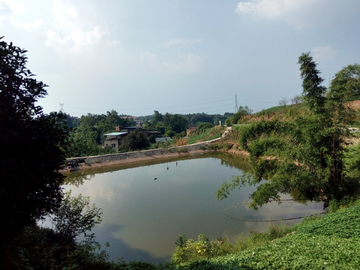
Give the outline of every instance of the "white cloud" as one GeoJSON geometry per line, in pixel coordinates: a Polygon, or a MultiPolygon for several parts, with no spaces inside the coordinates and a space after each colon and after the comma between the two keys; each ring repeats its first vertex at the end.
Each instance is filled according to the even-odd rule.
{"type": "Polygon", "coordinates": [[[3,8],[8,12],[15,13],[19,15],[21,14],[25,14],[27,10],[26,6],[26,0],[20,0],[16,1],[12,0],[0,0],[0,11],[3,8]]]}
{"type": "Polygon", "coordinates": [[[171,39],[164,42],[163,45],[165,48],[176,47],[191,47],[195,45],[196,44],[200,43],[201,41],[200,39],[194,40],[186,40],[179,38],[173,38],[175,39],[171,39]]]}
{"type": "Polygon", "coordinates": [[[33,22],[23,23],[20,25],[20,28],[22,28],[29,32],[30,32],[34,31],[38,29],[42,26],[44,21],[41,19],[35,18],[33,22]]]}
{"type": "Polygon", "coordinates": [[[52,4],[51,11],[54,17],[54,21],[62,25],[64,25],[68,26],[69,22],[72,20],[77,18],[77,13],[74,6],[73,5],[70,0],[52,0],[52,4]]]}
{"type": "Polygon", "coordinates": [[[143,61],[155,62],[157,60],[157,56],[155,54],[148,52],[143,51],[139,53],[139,59],[143,61]]]}
{"type": "Polygon", "coordinates": [[[316,47],[311,50],[311,51],[313,55],[313,59],[317,62],[323,62],[327,60],[329,60],[335,57],[336,53],[336,49],[335,51],[331,46],[323,46],[321,47],[316,47]]]}
{"type": "Polygon", "coordinates": [[[307,16],[311,13],[309,6],[315,3],[319,3],[319,0],[252,0],[245,2],[240,2],[235,10],[239,14],[245,16],[250,16],[259,19],[263,19],[272,20],[277,19],[284,20],[288,23],[294,25],[298,28],[300,28],[307,24],[307,16]]]}
{"type": "Polygon", "coordinates": [[[0,18],[1,18],[12,13],[12,11],[9,6],[10,5],[8,5],[4,2],[0,1],[0,18]]]}
{"type": "Polygon", "coordinates": [[[166,61],[165,61],[161,64],[166,67],[168,70],[173,71],[184,73],[190,73],[198,71],[201,67],[202,63],[202,60],[200,56],[192,54],[184,53],[178,53],[178,56],[180,60],[181,61],[173,64],[172,64],[166,61]]]}
{"type": "Polygon", "coordinates": [[[92,24],[80,17],[76,7],[70,0],[53,0],[51,9],[54,22],[51,27],[46,33],[47,37],[46,45],[52,47],[57,50],[65,51],[69,50],[73,53],[81,53],[85,51],[91,51],[93,47],[102,42],[104,36],[109,33],[101,26],[92,24]]]}

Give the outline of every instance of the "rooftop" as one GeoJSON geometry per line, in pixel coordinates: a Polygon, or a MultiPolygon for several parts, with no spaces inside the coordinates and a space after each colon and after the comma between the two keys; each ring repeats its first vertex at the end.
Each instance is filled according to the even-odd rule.
{"type": "Polygon", "coordinates": [[[104,136],[117,136],[127,134],[127,132],[114,132],[110,133],[104,134],[104,136]]]}

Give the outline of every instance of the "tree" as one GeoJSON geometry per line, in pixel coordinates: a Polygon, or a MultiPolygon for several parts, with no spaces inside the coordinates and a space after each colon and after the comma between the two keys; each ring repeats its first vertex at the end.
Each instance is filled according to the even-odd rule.
{"type": "Polygon", "coordinates": [[[207,122],[202,122],[204,123],[199,123],[197,127],[197,131],[202,132],[203,132],[207,129],[212,128],[215,126],[211,123],[207,122]]]}
{"type": "Polygon", "coordinates": [[[152,122],[155,126],[158,122],[164,121],[163,120],[163,115],[157,111],[154,111],[154,114],[152,122]]]}
{"type": "Polygon", "coordinates": [[[243,117],[252,113],[252,110],[247,106],[240,106],[237,112],[231,117],[227,119],[226,120],[226,124],[229,125],[238,124],[243,117]]]}
{"type": "Polygon", "coordinates": [[[328,95],[330,100],[334,100],[341,98],[343,102],[349,101],[356,100],[360,99],[360,64],[355,64],[353,65],[349,65],[337,73],[331,83],[330,90],[328,95]]]}
{"type": "Polygon", "coordinates": [[[90,197],[84,197],[80,194],[76,197],[71,197],[71,191],[64,196],[64,199],[60,207],[51,217],[52,222],[54,225],[54,231],[69,241],[74,243],[79,240],[79,237],[83,237],[83,239],[80,243],[85,243],[91,246],[95,236],[93,233],[88,233],[88,231],[91,231],[95,225],[101,223],[101,209],[96,207],[94,204],[90,207],[90,197]]]}
{"type": "Polygon", "coordinates": [[[143,132],[140,131],[136,129],[125,137],[126,138],[123,138],[119,147],[119,151],[124,152],[146,149],[150,146],[150,144],[143,132]]]}
{"type": "Polygon", "coordinates": [[[287,106],[287,105],[289,102],[287,98],[286,97],[282,97],[282,98],[283,99],[279,100],[279,106],[287,106]]]}
{"type": "Polygon", "coordinates": [[[302,101],[302,97],[298,95],[296,95],[291,99],[291,103],[294,105],[295,103],[295,105],[299,105],[302,101]]]}
{"type": "Polygon", "coordinates": [[[216,195],[218,199],[226,198],[230,191],[245,184],[258,185],[257,190],[250,196],[252,200],[251,207],[256,208],[272,200],[280,201],[280,193],[288,193],[297,190],[309,200],[323,200],[328,201],[334,199],[338,200],[351,192],[358,181],[350,176],[349,166],[344,163],[344,137],[348,134],[343,117],[342,105],[334,101],[325,103],[324,95],[326,88],[321,85],[322,79],[311,56],[307,53],[300,56],[299,61],[301,73],[303,80],[303,98],[309,108],[309,112],[305,112],[295,119],[263,121],[255,123],[243,129],[240,139],[242,149],[250,152],[251,174],[245,174],[240,177],[236,177],[222,185],[216,195]]]}
{"type": "Polygon", "coordinates": [[[2,218],[0,224],[0,255],[4,264],[6,260],[5,253],[11,250],[11,244],[14,238],[25,226],[33,223],[47,213],[51,213],[60,206],[62,199],[61,185],[64,177],[58,172],[64,162],[69,142],[69,131],[66,125],[66,116],[61,113],[44,114],[41,107],[35,104],[38,99],[46,96],[45,84],[33,78],[33,74],[26,67],[27,58],[25,55],[26,51],[15,46],[12,43],[8,44],[0,38],[0,185],[0,209],[2,218]]]}
{"type": "MultiPolygon", "coordinates": [[[[17,239],[15,251],[16,255],[16,266],[14,269],[103,269],[110,269],[107,262],[108,256],[103,249],[101,252],[101,245],[95,240],[95,234],[91,232],[95,225],[101,223],[101,209],[96,207],[94,204],[91,206],[89,197],[85,197],[80,194],[75,197],[71,197],[71,192],[67,192],[59,209],[49,216],[50,228],[36,225],[26,227],[22,233],[17,239]]],[[[107,242],[105,245],[110,246],[107,242]]]]}

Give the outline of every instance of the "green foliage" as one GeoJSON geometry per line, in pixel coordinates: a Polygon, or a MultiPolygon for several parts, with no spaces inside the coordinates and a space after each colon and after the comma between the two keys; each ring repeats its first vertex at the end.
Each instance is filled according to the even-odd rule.
{"type": "Polygon", "coordinates": [[[173,147],[174,145],[174,144],[173,140],[169,140],[169,141],[160,142],[154,143],[150,145],[150,149],[166,148],[173,147]]]}
{"type": "Polygon", "coordinates": [[[148,137],[149,142],[153,144],[156,143],[156,139],[155,134],[154,136],[153,134],[148,137]]]}
{"type": "MultiPolygon", "coordinates": [[[[101,221],[101,210],[94,205],[90,205],[89,197],[84,197],[80,195],[76,197],[71,197],[71,193],[67,193],[59,210],[52,215],[52,228],[42,228],[36,225],[26,227],[16,240],[16,244],[14,260],[12,266],[15,269],[52,269],[107,270],[146,269],[150,270],[159,269],[168,269],[169,264],[161,265],[156,266],[150,263],[144,262],[131,262],[127,263],[121,260],[117,263],[109,262],[107,254],[95,240],[94,234],[89,233],[93,227],[101,221]]],[[[104,245],[109,248],[109,242],[104,245]]]]}
{"type": "MultiPolygon", "coordinates": [[[[331,101],[327,103],[324,97],[325,87],[321,86],[322,79],[318,76],[319,72],[316,68],[316,64],[308,54],[304,54],[299,57],[300,70],[303,80],[303,98],[310,111],[282,121],[276,118],[270,121],[255,122],[243,128],[240,137],[241,148],[249,152],[252,169],[252,177],[245,175],[238,180],[240,188],[243,184],[258,185],[256,191],[249,196],[252,200],[251,207],[256,208],[272,200],[279,200],[279,193],[288,193],[296,189],[309,200],[340,200],[345,196],[355,191],[358,182],[351,170],[355,169],[359,171],[359,163],[344,163],[345,154],[344,138],[350,134],[345,127],[348,111],[344,109],[341,99],[331,101]]],[[[224,184],[219,190],[217,194],[218,199],[226,198],[230,191],[234,189],[234,179],[227,184],[224,184]]]]}
{"type": "Polygon", "coordinates": [[[198,125],[200,123],[206,122],[210,123],[214,123],[214,125],[218,125],[220,120],[224,125],[226,119],[231,117],[233,114],[234,113],[226,112],[223,114],[225,115],[213,114],[198,113],[183,115],[186,119],[187,118],[189,124],[194,124],[198,125]]]}
{"type": "Polygon", "coordinates": [[[345,102],[360,99],[360,64],[356,64],[352,65],[349,65],[337,73],[331,83],[330,90],[328,94],[329,99],[334,99],[336,100],[341,99],[342,102],[345,102]]]}
{"type": "Polygon", "coordinates": [[[191,239],[187,239],[185,234],[179,236],[179,237],[175,243],[176,245],[172,258],[172,262],[177,265],[181,265],[183,263],[206,259],[214,258],[230,254],[234,254],[266,244],[274,240],[282,237],[294,231],[297,227],[297,225],[289,227],[283,226],[271,225],[268,230],[262,233],[259,233],[252,231],[250,236],[245,238],[240,236],[236,243],[230,243],[228,239],[220,237],[211,241],[204,235],[199,235],[197,241],[191,239]]]}
{"type": "Polygon", "coordinates": [[[211,123],[207,122],[201,122],[203,123],[199,123],[197,126],[197,131],[199,132],[203,132],[207,129],[212,128],[215,126],[211,123]]]}
{"type": "Polygon", "coordinates": [[[256,117],[273,117],[277,115],[275,114],[285,115],[291,112],[291,114],[298,114],[308,110],[308,109],[304,103],[300,103],[296,104],[295,102],[295,104],[287,106],[277,106],[266,109],[254,114],[253,116],[256,117]]]}
{"type": "MultiPolygon", "coordinates": [[[[101,213],[99,209],[94,205],[90,207],[89,197],[84,197],[80,195],[76,197],[71,197],[71,193],[67,193],[59,209],[49,216],[52,223],[52,228],[41,228],[36,225],[26,227],[22,233],[17,239],[14,264],[21,269],[101,269],[96,266],[106,266],[108,257],[106,253],[100,250],[100,246],[95,240],[94,234],[89,234],[89,232],[95,225],[101,221],[100,217],[101,213]]],[[[108,267],[103,269],[110,269],[108,267]]]]}
{"type": "Polygon", "coordinates": [[[120,115],[114,110],[106,112],[106,115],[87,114],[86,116],[83,115],[78,121],[77,127],[72,130],[71,134],[73,138],[74,142],[72,146],[72,150],[68,155],[72,157],[90,156],[97,155],[114,153],[115,152],[111,147],[107,147],[103,148],[102,146],[106,137],[103,135],[109,132],[114,132],[116,126],[122,127],[131,126],[135,124],[133,120],[120,115]]]}
{"type": "Polygon", "coordinates": [[[226,120],[226,124],[230,126],[231,125],[237,124],[241,123],[241,121],[244,116],[249,115],[252,113],[252,110],[246,106],[245,107],[241,106],[240,106],[237,112],[231,117],[226,120]]]}
{"type": "Polygon", "coordinates": [[[150,144],[143,132],[140,131],[136,129],[125,137],[123,138],[119,147],[119,151],[122,152],[127,152],[131,151],[147,149],[150,145],[150,144]]]}
{"type": "Polygon", "coordinates": [[[5,42],[0,37],[0,178],[1,187],[0,200],[2,221],[0,223],[0,263],[7,259],[3,257],[6,250],[10,251],[15,236],[26,226],[31,224],[40,217],[57,209],[60,205],[62,196],[61,189],[63,177],[58,171],[64,162],[70,140],[69,131],[66,125],[65,116],[61,113],[44,114],[41,107],[34,104],[41,98],[45,97],[47,93],[44,83],[36,80],[30,70],[26,68],[27,59],[25,50],[5,42]]]}
{"type": "Polygon", "coordinates": [[[208,238],[202,234],[198,236],[197,242],[192,239],[187,239],[185,234],[180,236],[175,243],[177,246],[172,257],[172,261],[175,263],[180,263],[199,259],[204,258],[209,258],[214,251],[213,246],[210,242],[208,238]]]}
{"type": "Polygon", "coordinates": [[[316,69],[316,63],[310,55],[310,53],[303,53],[299,58],[298,64],[300,64],[301,76],[303,80],[303,97],[304,101],[308,104],[309,108],[316,113],[321,113],[325,103],[325,98],[324,96],[326,92],[326,88],[320,84],[324,81],[319,75],[320,71],[316,69]]]}
{"type": "Polygon", "coordinates": [[[184,131],[186,131],[188,120],[184,117],[178,114],[171,114],[167,113],[163,115],[157,111],[154,111],[153,119],[152,122],[146,127],[150,130],[154,130],[158,131],[162,134],[165,134],[166,136],[173,137],[176,133],[180,133],[184,131]]]}
{"type": "Polygon", "coordinates": [[[223,135],[224,128],[212,127],[214,128],[206,129],[204,132],[197,134],[197,132],[190,134],[188,144],[192,144],[197,142],[200,141],[207,141],[215,139],[221,137],[222,133],[223,135]]]}
{"type": "MultiPolygon", "coordinates": [[[[358,243],[360,239],[360,205],[355,205],[344,210],[315,219],[307,220],[294,228],[295,233],[290,233],[286,228],[285,230],[275,227],[266,233],[269,240],[271,239],[271,234],[275,235],[275,241],[265,241],[259,246],[254,248],[250,246],[238,252],[232,252],[228,255],[206,259],[199,259],[191,262],[178,264],[172,269],[283,269],[357,269],[360,262],[360,247],[358,243]],[[282,237],[287,233],[287,237],[282,237]]],[[[262,238],[261,234],[253,233],[250,239],[262,238]]]]}
{"type": "Polygon", "coordinates": [[[71,197],[71,192],[68,192],[64,197],[61,207],[51,216],[52,221],[54,225],[54,229],[55,233],[59,234],[65,239],[69,241],[74,241],[83,238],[82,242],[90,246],[93,245],[93,241],[95,237],[94,234],[87,233],[97,224],[101,223],[101,210],[94,205],[90,206],[90,197],[84,197],[80,194],[76,197],[71,197]]]}

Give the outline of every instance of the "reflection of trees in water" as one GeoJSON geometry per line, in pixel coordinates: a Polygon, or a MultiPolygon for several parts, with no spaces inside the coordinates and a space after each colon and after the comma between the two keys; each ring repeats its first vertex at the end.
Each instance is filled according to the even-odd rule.
{"type": "Polygon", "coordinates": [[[90,180],[95,177],[95,174],[88,174],[84,171],[79,171],[81,172],[72,173],[71,175],[67,175],[64,181],[64,185],[73,185],[77,187],[78,187],[84,183],[84,180],[90,180]]]}
{"type": "Polygon", "coordinates": [[[221,159],[221,165],[232,168],[236,168],[246,172],[250,171],[250,165],[247,157],[240,156],[236,156],[228,153],[219,153],[219,155],[215,157],[221,159]]]}
{"type": "MultiPolygon", "coordinates": [[[[250,164],[248,160],[248,157],[238,156],[233,155],[228,153],[217,153],[219,154],[213,153],[213,157],[221,159],[221,165],[223,165],[227,167],[236,168],[241,170],[244,172],[250,172],[251,168],[250,164]]],[[[294,202],[306,205],[311,200],[307,200],[304,195],[301,194],[299,190],[295,189],[294,190],[287,194],[289,194],[294,202]]]]}
{"type": "Polygon", "coordinates": [[[300,203],[305,205],[310,201],[306,199],[304,195],[302,195],[298,189],[294,189],[296,190],[293,190],[289,193],[294,201],[298,203],[300,203]]]}

